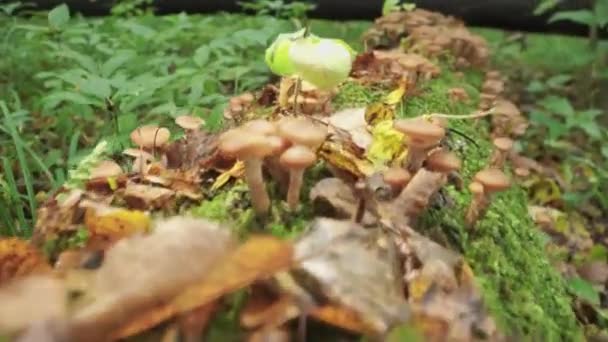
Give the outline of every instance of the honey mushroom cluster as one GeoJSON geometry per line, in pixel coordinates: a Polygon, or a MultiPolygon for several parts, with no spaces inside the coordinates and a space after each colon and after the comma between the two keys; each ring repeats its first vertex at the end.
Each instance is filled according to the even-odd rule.
{"type": "Polygon", "coordinates": [[[407,152],[407,158],[405,163],[405,167],[409,172],[414,173],[422,167],[423,163],[426,159],[429,152],[434,148],[438,146],[445,135],[445,129],[441,126],[419,118],[412,119],[403,119],[394,121],[394,128],[404,134],[406,138],[407,152]]]}
{"type": "Polygon", "coordinates": [[[494,70],[490,70],[485,73],[484,84],[483,82],[480,97],[479,110],[487,110],[491,108],[499,98],[502,94],[504,90],[504,82],[501,75],[499,71],[494,70]]]}
{"type": "Polygon", "coordinates": [[[282,167],[289,172],[289,183],[287,193],[287,202],[290,208],[295,210],[298,204],[302,185],[304,170],[317,162],[316,151],[326,138],[327,132],[326,127],[318,125],[306,118],[285,118],[276,123],[261,119],[250,121],[239,127],[230,130],[220,135],[218,147],[221,153],[243,161],[245,168],[245,179],[250,190],[252,205],[257,215],[262,216],[266,215],[270,208],[270,199],[265,187],[263,175],[264,159],[268,157],[279,157],[279,162],[282,167]]]}
{"type": "Polygon", "coordinates": [[[483,217],[490,203],[492,195],[507,189],[512,185],[509,179],[501,170],[494,168],[488,168],[478,172],[474,177],[474,181],[468,186],[473,195],[472,201],[467,210],[465,221],[468,226],[474,227],[477,221],[483,217]]]}
{"type": "Polygon", "coordinates": [[[528,128],[528,122],[516,105],[512,102],[504,99],[500,99],[496,101],[494,108],[494,112],[492,116],[492,137],[506,137],[510,136],[515,137],[522,136],[528,128]]]}

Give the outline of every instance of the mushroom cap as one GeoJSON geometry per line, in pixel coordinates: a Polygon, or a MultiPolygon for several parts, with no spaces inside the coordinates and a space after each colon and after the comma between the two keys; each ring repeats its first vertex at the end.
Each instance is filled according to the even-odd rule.
{"type": "Polygon", "coordinates": [[[123,154],[131,157],[138,158],[142,158],[145,160],[154,160],[154,156],[151,154],[141,149],[133,148],[127,148],[121,153],[123,154]]]}
{"type": "Polygon", "coordinates": [[[493,143],[496,148],[501,151],[508,151],[512,149],[514,143],[513,140],[507,137],[500,137],[493,140],[493,143]]]}
{"type": "Polygon", "coordinates": [[[277,129],[275,125],[271,122],[267,120],[261,119],[256,119],[246,122],[241,128],[245,130],[253,132],[257,134],[266,135],[271,135],[276,133],[277,129]]]}
{"type": "Polygon", "coordinates": [[[455,153],[447,151],[440,150],[431,154],[427,157],[425,167],[432,171],[443,173],[447,173],[458,170],[461,166],[461,160],[455,153]]]}
{"type": "Polygon", "coordinates": [[[136,145],[142,148],[147,149],[151,149],[155,147],[161,147],[165,145],[169,140],[170,136],[170,132],[167,128],[161,127],[154,125],[144,125],[134,130],[130,135],[131,141],[136,145]]]}
{"type": "Polygon", "coordinates": [[[102,161],[93,168],[90,173],[90,179],[97,178],[101,178],[114,177],[122,174],[123,173],[122,169],[116,162],[109,160],[102,161]]]}
{"type": "Polygon", "coordinates": [[[519,168],[515,168],[514,171],[515,175],[519,176],[520,177],[526,177],[530,175],[530,170],[526,168],[522,168],[518,167],[519,168]]]}
{"type": "Polygon", "coordinates": [[[481,194],[484,192],[484,188],[482,184],[478,182],[471,182],[468,187],[470,191],[474,194],[481,194]]]}
{"type": "Polygon", "coordinates": [[[493,168],[489,168],[478,172],[474,177],[474,180],[482,184],[485,192],[490,193],[497,192],[505,190],[510,187],[511,183],[510,180],[501,170],[493,168]]]}
{"type": "Polygon", "coordinates": [[[290,147],[290,142],[283,138],[278,136],[268,136],[267,138],[270,146],[272,146],[273,150],[272,154],[275,155],[283,153],[286,149],[290,147]]]}
{"type": "Polygon", "coordinates": [[[257,134],[238,128],[226,132],[222,134],[219,139],[219,150],[224,154],[234,156],[240,159],[246,159],[251,158],[260,159],[275,152],[276,146],[273,145],[268,136],[257,134]]]}
{"type": "Polygon", "coordinates": [[[325,141],[328,131],[327,127],[315,123],[309,119],[305,118],[288,118],[281,120],[278,124],[278,129],[279,135],[297,145],[303,145],[311,149],[316,149],[325,141]]]}
{"type": "Polygon", "coordinates": [[[520,116],[521,114],[520,110],[519,110],[515,104],[507,100],[503,99],[500,99],[496,101],[495,105],[495,109],[494,111],[498,114],[512,117],[513,116],[520,116]]]}
{"type": "Polygon", "coordinates": [[[400,187],[405,186],[409,182],[411,178],[411,174],[405,169],[398,167],[391,167],[383,172],[383,180],[389,185],[395,187],[400,187]]]}
{"type": "Polygon", "coordinates": [[[204,125],[204,120],[196,116],[188,115],[183,115],[175,118],[175,123],[182,128],[186,130],[196,130],[200,128],[200,126],[204,125]]]}
{"type": "Polygon", "coordinates": [[[315,163],[316,159],[317,159],[316,154],[306,147],[301,145],[295,145],[286,150],[280,157],[280,164],[284,167],[290,169],[302,169],[310,166],[315,163]]]}
{"type": "Polygon", "coordinates": [[[445,135],[445,129],[442,127],[420,118],[416,118],[412,119],[406,119],[396,120],[394,123],[394,128],[399,131],[410,137],[410,143],[418,145],[425,145],[434,144],[440,141],[445,135]]]}

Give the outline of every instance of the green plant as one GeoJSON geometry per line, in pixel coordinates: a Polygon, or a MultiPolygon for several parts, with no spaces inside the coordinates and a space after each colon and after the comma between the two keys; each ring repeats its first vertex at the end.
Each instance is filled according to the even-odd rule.
{"type": "Polygon", "coordinates": [[[401,5],[401,0],[384,0],[383,6],[382,9],[382,15],[386,15],[392,12],[405,11],[411,11],[415,9],[417,4],[409,2],[405,2],[401,5]]]}
{"type": "Polygon", "coordinates": [[[115,0],[110,11],[112,15],[117,16],[124,17],[139,16],[144,15],[153,14],[154,12],[153,4],[154,0],[115,0]]]}
{"type": "Polygon", "coordinates": [[[311,3],[300,1],[296,1],[286,2],[282,0],[250,0],[237,3],[245,10],[252,11],[258,15],[270,16],[274,16],[275,18],[292,20],[296,28],[303,28],[307,19],[307,13],[315,9],[316,5],[311,3]]]}

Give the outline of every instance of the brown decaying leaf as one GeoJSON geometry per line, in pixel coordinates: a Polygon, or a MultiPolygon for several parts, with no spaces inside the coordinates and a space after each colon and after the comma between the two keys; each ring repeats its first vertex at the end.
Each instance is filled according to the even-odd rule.
{"type": "Polygon", "coordinates": [[[127,184],[124,192],[123,197],[129,207],[130,208],[142,210],[159,209],[165,207],[175,197],[175,192],[169,189],[143,184],[139,184],[131,182],[127,184]]]}
{"type": "Polygon", "coordinates": [[[378,333],[375,327],[366,321],[355,311],[344,306],[332,305],[330,304],[321,306],[311,311],[311,316],[316,319],[330,325],[344,329],[359,334],[374,335],[378,333]]]}
{"type": "Polygon", "coordinates": [[[66,317],[67,313],[66,291],[61,281],[49,276],[42,276],[34,275],[29,277],[18,279],[0,288],[0,331],[0,335],[6,333],[11,334],[21,330],[27,327],[31,324],[45,321],[60,320],[66,317]]]}
{"type": "MultiPolygon", "coordinates": [[[[272,237],[258,236],[253,237],[236,249],[213,263],[212,267],[202,265],[196,269],[205,271],[201,280],[186,287],[181,287],[179,293],[172,299],[168,300],[163,304],[143,310],[141,314],[135,316],[131,319],[124,319],[121,327],[114,332],[116,336],[126,337],[145,330],[180,313],[186,313],[208,306],[223,295],[250,284],[258,279],[267,277],[277,272],[290,267],[292,263],[292,248],[291,244],[272,237]]],[[[205,259],[202,255],[199,259],[192,258],[192,262],[205,259]]],[[[176,288],[174,281],[170,280],[170,284],[176,288]]],[[[204,247],[200,253],[205,253],[204,247]]]]}
{"type": "Polygon", "coordinates": [[[0,238],[0,285],[18,277],[22,277],[34,273],[42,273],[50,271],[50,267],[40,252],[27,241],[16,238],[0,238]]]}
{"type": "Polygon", "coordinates": [[[96,271],[91,288],[92,303],[81,306],[74,315],[74,324],[77,332],[89,334],[101,333],[106,334],[129,321],[130,317],[137,317],[138,313],[144,312],[171,298],[185,287],[205,277],[210,268],[230,252],[234,243],[228,230],[208,221],[181,217],[176,217],[158,222],[153,234],[145,236],[137,236],[120,241],[107,251],[103,265],[96,271]]]}
{"type": "Polygon", "coordinates": [[[181,311],[191,310],[218,298],[223,295],[245,286],[256,280],[270,276],[277,272],[287,269],[292,266],[292,244],[270,236],[254,236],[229,255],[221,260],[211,271],[207,273],[203,281],[196,285],[190,287],[175,298],[172,303],[181,311]]]}

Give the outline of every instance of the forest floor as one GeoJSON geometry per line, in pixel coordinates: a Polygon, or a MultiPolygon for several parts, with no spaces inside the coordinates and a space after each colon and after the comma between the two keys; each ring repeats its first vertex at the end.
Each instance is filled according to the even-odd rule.
{"type": "Polygon", "coordinates": [[[601,84],[586,84],[587,42],[580,38],[465,28],[452,19],[421,11],[401,13],[398,21],[348,22],[311,21],[311,31],[319,36],[343,39],[359,52],[349,79],[331,92],[303,87],[295,114],[293,85],[287,86],[289,101],[280,106],[279,80],[265,66],[264,51],[279,33],[295,31],[291,21],[238,15],[141,17],[88,19],[72,16],[60,7],[46,15],[27,18],[1,16],[0,92],[2,176],[0,184],[0,276],[0,336],[84,340],[129,338],[134,339],[242,340],[339,338],[346,340],[383,336],[396,341],[405,339],[574,340],[607,335],[608,319],[606,288],[608,277],[608,210],[605,131],[598,128],[607,118],[601,100],[591,106],[580,89],[603,89],[601,84]],[[306,170],[298,206],[291,208],[284,202],[289,174],[274,157],[264,162],[270,208],[265,215],[255,214],[242,162],[219,152],[220,134],[230,128],[256,136],[246,122],[263,119],[274,124],[272,136],[289,140],[280,127],[295,117],[306,118],[306,129],[325,129],[325,140],[313,149],[317,162],[306,170]],[[389,186],[386,174],[409,160],[403,134],[393,128],[395,122],[409,118],[430,122],[447,133],[433,154],[445,153],[460,159],[458,170],[443,171],[431,161],[411,170],[411,181],[401,189],[389,186]],[[479,171],[489,167],[502,170],[513,184],[486,201],[477,201],[468,189],[479,171]],[[494,138],[514,139],[514,146],[498,161],[494,138]],[[201,118],[205,126],[184,129],[177,118],[201,118]],[[489,207],[470,220],[471,205],[486,202],[489,207]],[[136,141],[151,130],[151,149],[136,141]],[[376,45],[378,53],[364,52],[376,45]]]}

